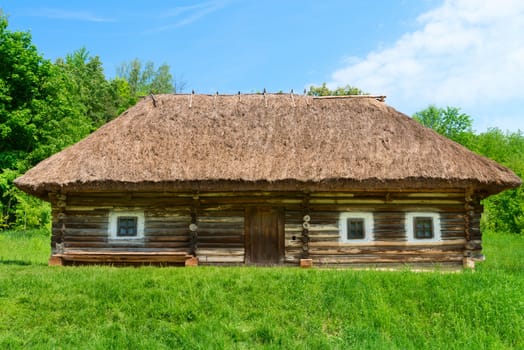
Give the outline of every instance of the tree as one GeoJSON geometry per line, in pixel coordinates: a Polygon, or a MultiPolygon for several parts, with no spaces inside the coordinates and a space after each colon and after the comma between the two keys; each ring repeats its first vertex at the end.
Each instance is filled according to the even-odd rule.
{"type": "Polygon", "coordinates": [[[106,80],[103,70],[102,63],[98,56],[92,57],[84,47],[70,54],[68,54],[65,59],[57,59],[56,65],[63,73],[67,78],[68,90],[73,100],[80,104],[82,111],[92,122],[95,127],[98,127],[110,120],[115,118],[118,114],[120,100],[115,86],[106,80]]]}
{"type": "Polygon", "coordinates": [[[11,32],[7,30],[8,20],[4,17],[0,17],[0,169],[14,167],[21,155],[30,152],[34,146],[33,134],[34,128],[34,105],[33,101],[41,98],[40,83],[48,77],[49,64],[40,57],[31,42],[31,37],[28,33],[18,32],[11,32]]]}
{"type": "Polygon", "coordinates": [[[470,145],[473,136],[472,123],[472,118],[464,113],[460,113],[460,109],[455,107],[438,108],[431,104],[429,107],[414,114],[413,119],[430,128],[442,135],[467,147],[470,145]]]}
{"type": "Polygon", "coordinates": [[[138,59],[121,66],[121,76],[109,81],[105,77],[102,64],[98,56],[91,56],[84,47],[53,63],[43,58],[32,43],[31,35],[27,32],[9,32],[7,18],[0,15],[0,195],[0,229],[18,227],[28,228],[32,226],[48,223],[50,210],[48,204],[29,196],[15,188],[12,183],[15,178],[37,163],[82,138],[136,103],[138,96],[152,93],[168,93],[177,91],[168,65],[163,65],[156,69],[151,61],[143,66],[138,59]]]}
{"type": "Polygon", "coordinates": [[[324,82],[321,86],[310,86],[309,90],[308,90],[307,94],[311,96],[336,96],[359,95],[367,95],[363,91],[357,88],[350,85],[347,85],[343,87],[339,87],[334,90],[330,90],[324,82]]]}
{"type": "MultiPolygon", "coordinates": [[[[510,168],[520,177],[524,178],[524,136],[521,131],[515,132],[502,132],[500,129],[492,128],[487,131],[476,136],[473,150],[498,162],[510,168]]],[[[521,185],[519,188],[508,190],[494,196],[490,197],[484,201],[485,212],[482,223],[485,228],[491,229],[502,232],[511,232],[524,234],[524,189],[521,185]]]]}
{"type": "MultiPolygon", "coordinates": [[[[156,94],[165,93],[177,93],[177,87],[171,74],[169,65],[163,64],[156,70],[153,62],[149,61],[144,64],[138,59],[135,59],[130,62],[121,64],[117,69],[117,78],[125,80],[129,84],[131,95],[136,98],[152,93],[156,94]]],[[[178,90],[181,90],[183,84],[178,86],[178,90]]]]}
{"type": "MultiPolygon", "coordinates": [[[[431,128],[437,132],[459,143],[473,151],[492,159],[511,169],[522,178],[524,174],[524,136],[520,131],[515,133],[503,132],[499,129],[494,128],[477,135],[472,130],[472,118],[466,114],[460,113],[460,109],[454,107],[438,108],[434,106],[429,107],[415,114],[413,118],[422,124],[431,128]]],[[[524,233],[524,190],[521,185],[519,188],[505,191],[484,200],[484,213],[481,224],[483,229],[489,229],[501,232],[524,233]]]]}
{"type": "Polygon", "coordinates": [[[110,81],[111,89],[115,95],[115,101],[118,106],[117,115],[119,115],[130,107],[134,105],[137,101],[136,97],[131,93],[131,88],[128,82],[121,78],[116,78],[110,81]]]}
{"type": "MultiPolygon", "coordinates": [[[[20,216],[22,211],[31,207],[25,196],[12,185],[12,180],[33,165],[70,144],[79,140],[93,129],[92,122],[85,116],[83,107],[70,92],[70,80],[59,68],[43,58],[32,43],[31,35],[26,32],[12,32],[7,29],[8,23],[6,17],[0,17],[0,181],[2,192],[0,196],[0,227],[11,227],[17,223],[17,216],[20,216]]],[[[47,205],[41,204],[42,208],[49,210],[47,205]]],[[[34,220],[24,220],[25,224],[34,220]]]]}
{"type": "Polygon", "coordinates": [[[70,93],[70,78],[66,76],[55,66],[41,57],[32,43],[30,34],[23,32],[10,32],[7,28],[7,22],[6,18],[0,18],[0,169],[8,168],[23,170],[69,144],[86,135],[92,128],[90,121],[84,115],[84,111],[81,104],[70,93]]]}

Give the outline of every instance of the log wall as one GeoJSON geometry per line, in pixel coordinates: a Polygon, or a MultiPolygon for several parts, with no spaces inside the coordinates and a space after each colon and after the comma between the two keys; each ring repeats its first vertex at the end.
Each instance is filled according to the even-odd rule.
{"type": "Polygon", "coordinates": [[[224,210],[207,208],[201,211],[198,220],[198,240],[196,254],[201,264],[243,263],[245,250],[244,245],[244,212],[241,210],[224,210]]]}
{"type": "Polygon", "coordinates": [[[157,193],[51,194],[50,199],[53,205],[53,228],[52,241],[53,253],[64,251],[105,251],[174,252],[195,253],[201,264],[242,264],[245,260],[245,208],[261,206],[277,207],[284,211],[285,253],[283,260],[285,264],[298,265],[303,257],[313,259],[314,265],[347,266],[371,265],[375,266],[404,264],[419,265],[430,264],[461,265],[468,244],[478,254],[481,237],[479,222],[482,209],[479,200],[458,190],[449,192],[358,192],[312,193],[292,192],[188,193],[157,193]],[[139,240],[111,239],[108,235],[108,214],[115,209],[143,210],[145,220],[144,238],[139,240]],[[407,242],[405,227],[405,216],[407,212],[440,212],[442,242],[407,242]],[[339,214],[348,211],[373,212],[374,240],[368,243],[340,243],[339,214]],[[191,232],[188,226],[194,222],[198,227],[196,232],[191,232]],[[311,219],[304,227],[304,217],[306,213],[311,219]]]}

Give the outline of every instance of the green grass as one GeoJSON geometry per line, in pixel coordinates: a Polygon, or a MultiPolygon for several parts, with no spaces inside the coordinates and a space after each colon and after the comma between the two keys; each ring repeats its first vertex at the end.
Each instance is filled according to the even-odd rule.
{"type": "Polygon", "coordinates": [[[49,244],[47,232],[35,231],[29,233],[0,232],[0,349],[52,348],[73,349],[309,349],[502,349],[524,348],[524,236],[489,234],[485,235],[485,252],[488,260],[480,264],[475,272],[451,273],[397,271],[393,272],[286,268],[216,268],[212,267],[178,268],[48,267],[49,244]]]}

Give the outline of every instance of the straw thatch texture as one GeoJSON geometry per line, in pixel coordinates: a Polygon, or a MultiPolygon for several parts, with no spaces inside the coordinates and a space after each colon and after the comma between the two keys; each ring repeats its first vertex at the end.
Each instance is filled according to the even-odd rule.
{"type": "Polygon", "coordinates": [[[494,193],[521,184],[520,179],[509,170],[488,159],[477,155],[428,129],[383,103],[369,97],[337,98],[326,99],[285,94],[267,95],[213,96],[205,95],[163,95],[148,97],[80,142],[45,160],[15,181],[16,185],[27,192],[43,197],[50,191],[102,191],[125,190],[141,191],[252,189],[302,190],[404,188],[415,189],[472,188],[494,193]]]}

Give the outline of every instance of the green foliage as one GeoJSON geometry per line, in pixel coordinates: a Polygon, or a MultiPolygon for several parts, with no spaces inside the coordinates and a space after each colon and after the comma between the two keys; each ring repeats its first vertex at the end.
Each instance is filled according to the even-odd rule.
{"type": "Polygon", "coordinates": [[[41,101],[47,97],[47,92],[44,85],[49,76],[50,64],[39,56],[35,48],[31,43],[31,38],[28,33],[14,32],[7,31],[7,20],[0,17],[0,168],[13,168],[20,157],[34,151],[36,144],[36,134],[46,116],[38,110],[41,101]]]}
{"type": "Polygon", "coordinates": [[[49,217],[47,207],[17,191],[12,185],[12,180],[38,162],[82,138],[94,129],[93,124],[86,115],[84,106],[72,95],[71,80],[59,67],[42,58],[32,43],[30,34],[23,32],[12,32],[7,29],[7,19],[0,16],[0,170],[0,180],[2,191],[0,198],[1,217],[0,222],[1,227],[32,227],[39,224],[45,224],[49,217]],[[34,209],[29,207],[35,205],[34,209]]]}
{"type": "Polygon", "coordinates": [[[437,272],[329,270],[323,269],[224,267],[171,268],[128,268],[96,267],[56,268],[44,266],[49,255],[49,232],[43,230],[28,232],[0,232],[0,348],[13,349],[42,348],[122,349],[366,349],[519,349],[524,347],[524,306],[522,295],[524,288],[524,236],[487,233],[485,243],[486,259],[476,271],[450,274],[437,272]]]}
{"type": "Polygon", "coordinates": [[[113,84],[106,80],[103,70],[102,63],[98,56],[90,57],[88,51],[84,48],[82,48],[66,56],[65,60],[61,59],[57,60],[56,65],[61,71],[61,73],[65,76],[70,98],[76,102],[83,115],[87,116],[94,127],[98,127],[117,116],[120,102],[121,103],[119,92],[113,84]]]}
{"type": "Polygon", "coordinates": [[[161,65],[158,69],[155,69],[154,63],[149,61],[144,64],[138,59],[135,59],[128,63],[123,63],[117,68],[117,77],[128,82],[130,89],[130,93],[135,99],[141,96],[147,95],[151,93],[157,94],[164,93],[176,93],[176,88],[173,77],[170,72],[170,67],[166,64],[161,65]]]}
{"type": "Polygon", "coordinates": [[[336,96],[359,95],[367,95],[363,91],[355,87],[348,85],[344,87],[339,87],[334,90],[330,90],[324,82],[321,86],[310,86],[309,90],[307,91],[307,95],[314,96],[336,96]]]}
{"type": "Polygon", "coordinates": [[[16,218],[16,198],[14,194],[17,189],[12,185],[12,181],[19,175],[17,171],[7,169],[0,173],[0,195],[1,193],[0,202],[0,230],[3,229],[9,228],[11,224],[16,218]]]}
{"type": "Polygon", "coordinates": [[[498,230],[502,232],[510,232],[524,234],[524,192],[521,185],[518,189],[508,190],[484,200],[483,204],[485,209],[482,224],[482,229],[487,229],[498,230]]]}
{"type": "Polygon", "coordinates": [[[49,223],[49,206],[41,201],[27,196],[14,188],[12,181],[35,164],[81,139],[134,104],[139,94],[154,92],[173,92],[175,88],[168,65],[162,65],[156,71],[152,62],[147,62],[143,70],[140,61],[136,60],[129,65],[127,80],[122,78],[106,80],[99,57],[90,55],[86,48],[82,48],[53,63],[43,58],[32,43],[31,35],[26,32],[12,32],[7,29],[8,19],[0,14],[0,189],[0,229],[11,228],[28,228],[49,223]]]}
{"type": "MultiPolygon", "coordinates": [[[[472,149],[477,152],[488,157],[513,170],[519,177],[524,178],[524,135],[521,131],[515,132],[503,132],[495,127],[487,131],[476,136],[472,149]]],[[[482,224],[484,228],[503,232],[524,233],[524,189],[521,185],[519,188],[508,190],[494,196],[490,197],[484,201],[485,211],[482,224]]]]}
{"type": "Polygon", "coordinates": [[[486,132],[478,134],[471,148],[477,153],[482,154],[503,164],[510,167],[520,176],[524,175],[524,135],[521,131],[513,132],[504,132],[497,128],[489,128],[486,132]]]}
{"type": "Polygon", "coordinates": [[[18,171],[6,169],[0,174],[0,230],[10,228],[26,230],[40,228],[44,227],[50,223],[51,219],[51,209],[49,203],[43,201],[39,199],[29,195],[13,186],[12,181],[20,175],[18,171]]]}
{"type": "MultiPolygon", "coordinates": [[[[438,108],[434,106],[429,107],[414,114],[413,118],[422,124],[480,154],[494,160],[511,169],[520,177],[524,178],[524,135],[520,132],[503,132],[499,129],[493,128],[483,133],[475,134],[472,129],[472,118],[466,114],[460,113],[460,109],[454,107],[438,108]]],[[[488,229],[503,232],[524,233],[524,190],[522,186],[516,189],[508,190],[488,198],[483,202],[485,209],[482,220],[482,230],[488,229]]]]}
{"type": "Polygon", "coordinates": [[[472,123],[472,118],[464,113],[460,113],[460,109],[455,107],[438,108],[432,105],[427,108],[413,115],[413,119],[430,128],[442,135],[467,147],[471,141],[473,136],[472,123]]]}
{"type": "Polygon", "coordinates": [[[133,96],[131,92],[131,88],[128,82],[121,78],[116,78],[110,81],[112,91],[116,92],[116,96],[118,103],[118,109],[117,114],[119,115],[132,106],[137,102],[137,99],[133,96]]]}
{"type": "Polygon", "coordinates": [[[71,98],[70,91],[69,78],[47,60],[43,59],[31,43],[31,38],[28,33],[16,32],[11,32],[6,29],[7,21],[3,18],[0,27],[0,84],[2,91],[0,98],[0,169],[15,169],[23,172],[30,166],[83,137],[92,130],[92,125],[86,117],[81,104],[71,98]]]}
{"type": "Polygon", "coordinates": [[[51,222],[51,209],[50,204],[27,194],[15,188],[15,196],[17,203],[15,211],[16,215],[16,220],[14,228],[26,230],[29,229],[35,229],[49,226],[51,222]]]}

